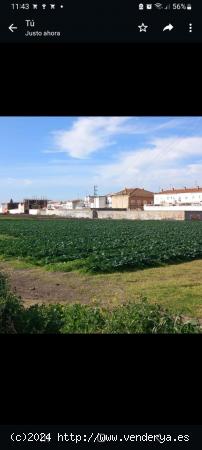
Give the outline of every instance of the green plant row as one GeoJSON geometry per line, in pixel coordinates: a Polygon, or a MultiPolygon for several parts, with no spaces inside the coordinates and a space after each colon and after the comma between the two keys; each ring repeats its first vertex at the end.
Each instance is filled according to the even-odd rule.
{"type": "Polygon", "coordinates": [[[192,260],[198,258],[202,258],[202,222],[160,221],[99,220],[48,220],[23,220],[5,219],[0,221],[0,255],[10,258],[21,258],[39,265],[55,268],[59,270],[82,270],[90,272],[111,272],[119,270],[128,270],[132,268],[142,268],[192,260]]]}

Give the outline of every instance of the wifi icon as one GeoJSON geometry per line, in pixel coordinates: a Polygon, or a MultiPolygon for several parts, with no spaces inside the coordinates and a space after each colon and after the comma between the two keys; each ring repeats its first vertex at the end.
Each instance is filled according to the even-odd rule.
{"type": "Polygon", "coordinates": [[[163,9],[163,7],[161,3],[157,3],[153,5],[158,9],[163,9]]]}

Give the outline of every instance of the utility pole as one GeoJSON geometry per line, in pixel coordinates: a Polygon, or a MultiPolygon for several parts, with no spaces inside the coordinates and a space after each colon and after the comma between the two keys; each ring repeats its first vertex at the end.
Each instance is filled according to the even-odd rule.
{"type": "Polygon", "coordinates": [[[98,186],[96,185],[94,185],[94,196],[96,197],[98,194],[98,186]]]}

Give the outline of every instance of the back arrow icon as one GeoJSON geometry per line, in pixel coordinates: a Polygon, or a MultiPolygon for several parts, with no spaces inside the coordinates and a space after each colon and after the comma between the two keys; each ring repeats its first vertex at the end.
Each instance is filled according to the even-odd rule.
{"type": "Polygon", "coordinates": [[[167,25],[166,27],[164,27],[163,31],[167,30],[171,31],[174,27],[173,28],[172,24],[167,25]]]}
{"type": "Polygon", "coordinates": [[[8,27],[11,32],[14,32],[15,29],[17,29],[17,27],[14,27],[14,24],[12,24],[8,27]]]}

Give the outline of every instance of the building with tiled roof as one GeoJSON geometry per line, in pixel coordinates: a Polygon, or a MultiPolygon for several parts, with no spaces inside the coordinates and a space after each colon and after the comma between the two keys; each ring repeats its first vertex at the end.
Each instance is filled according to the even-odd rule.
{"type": "Polygon", "coordinates": [[[148,191],[143,188],[124,188],[123,190],[112,195],[112,208],[115,209],[143,209],[144,205],[149,203],[153,203],[154,199],[154,195],[153,192],[148,191]]]}
{"type": "Polygon", "coordinates": [[[177,205],[181,204],[185,205],[198,204],[202,204],[202,187],[198,186],[199,187],[190,188],[186,187],[180,188],[174,189],[176,188],[164,190],[163,189],[158,193],[154,194],[154,205],[177,205]]]}

